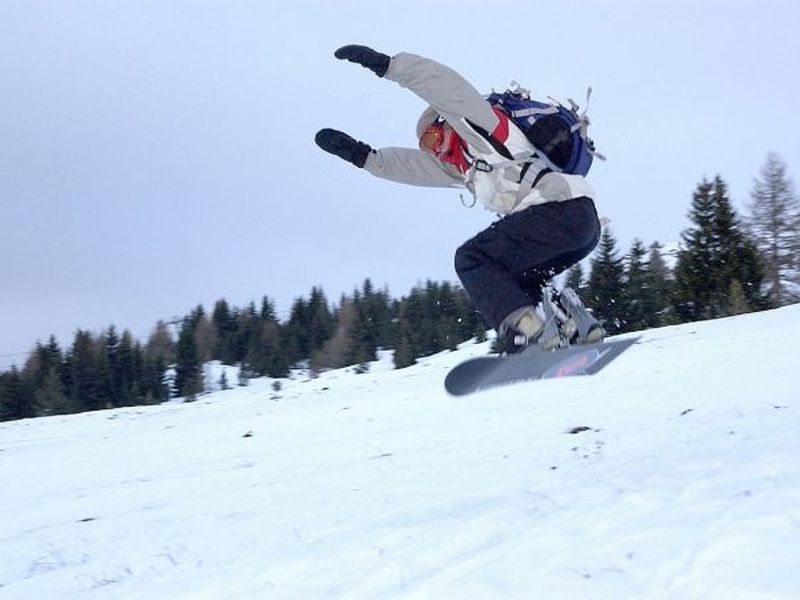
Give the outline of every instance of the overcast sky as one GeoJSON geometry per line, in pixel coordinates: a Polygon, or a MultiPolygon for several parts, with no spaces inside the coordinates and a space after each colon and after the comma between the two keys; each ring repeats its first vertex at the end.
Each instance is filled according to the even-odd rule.
{"type": "Polygon", "coordinates": [[[694,188],[706,176],[723,175],[737,208],[744,210],[754,178],[770,150],[783,157],[796,184],[800,175],[799,3],[794,0],[688,2],[593,0],[568,2],[378,1],[310,1],[0,0],[0,365],[8,365],[52,333],[66,346],[77,328],[100,331],[112,323],[145,339],[153,324],[224,297],[237,307],[269,295],[285,318],[292,300],[320,284],[332,302],[368,277],[398,298],[424,279],[457,280],[452,265],[454,248],[493,220],[491,212],[461,207],[457,191],[411,188],[376,179],[315,147],[314,132],[325,126],[337,127],[374,146],[415,145],[414,127],[424,102],[396,85],[331,55],[346,43],[366,44],[389,54],[408,51],[434,58],[458,70],[481,90],[503,89],[514,79],[541,96],[571,97],[582,104],[587,85],[593,85],[591,134],[609,162],[596,163],[590,175],[598,204],[625,252],[633,240],[672,242],[689,225],[686,215],[694,188]]]}

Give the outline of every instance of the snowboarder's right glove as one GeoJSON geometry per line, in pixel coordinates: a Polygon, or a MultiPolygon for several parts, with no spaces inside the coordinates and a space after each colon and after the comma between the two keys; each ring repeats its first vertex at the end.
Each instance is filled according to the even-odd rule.
{"type": "Polygon", "coordinates": [[[336,58],[356,63],[371,70],[379,77],[383,77],[389,66],[390,60],[390,56],[376,51],[368,47],[359,45],[347,45],[336,50],[334,54],[336,58]]]}
{"type": "Polygon", "coordinates": [[[344,133],[334,129],[326,128],[320,130],[315,137],[315,141],[318,146],[327,152],[336,155],[360,168],[363,168],[367,158],[372,149],[369,145],[359,141],[344,133]]]}

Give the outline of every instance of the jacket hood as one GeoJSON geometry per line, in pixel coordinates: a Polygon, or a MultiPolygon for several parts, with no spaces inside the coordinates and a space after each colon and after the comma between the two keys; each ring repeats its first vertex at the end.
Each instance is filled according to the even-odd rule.
{"type": "Polygon", "coordinates": [[[433,123],[440,115],[434,108],[429,106],[422,113],[417,122],[416,131],[417,140],[420,140],[427,127],[433,123]]]}

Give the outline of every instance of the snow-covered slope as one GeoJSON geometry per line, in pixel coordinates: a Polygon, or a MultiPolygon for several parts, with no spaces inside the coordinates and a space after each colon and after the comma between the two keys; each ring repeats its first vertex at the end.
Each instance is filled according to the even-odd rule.
{"type": "Polygon", "coordinates": [[[452,364],[486,350],[473,344],[429,358],[409,370],[391,371],[382,364],[366,375],[337,370],[311,381],[287,381],[277,394],[268,380],[203,397],[199,401],[0,424],[0,598],[408,598],[685,599],[798,598],[800,594],[800,399],[796,390],[800,305],[774,311],[645,332],[640,342],[596,376],[519,385],[456,399],[445,395],[441,382],[452,364]]]}

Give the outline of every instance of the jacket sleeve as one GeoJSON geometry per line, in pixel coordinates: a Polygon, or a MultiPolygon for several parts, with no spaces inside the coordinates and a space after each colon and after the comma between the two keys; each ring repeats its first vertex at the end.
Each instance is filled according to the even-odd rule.
{"type": "Polygon", "coordinates": [[[429,187],[464,187],[464,179],[462,175],[448,165],[442,163],[427,153],[419,149],[390,147],[377,150],[369,154],[364,168],[374,176],[404,184],[429,187]]]}
{"type": "Polygon", "coordinates": [[[486,100],[470,83],[454,70],[435,61],[409,53],[400,53],[392,57],[387,71],[384,77],[410,90],[429,104],[448,120],[465,118],[490,132],[496,128],[499,122],[498,118],[486,100]]]}

